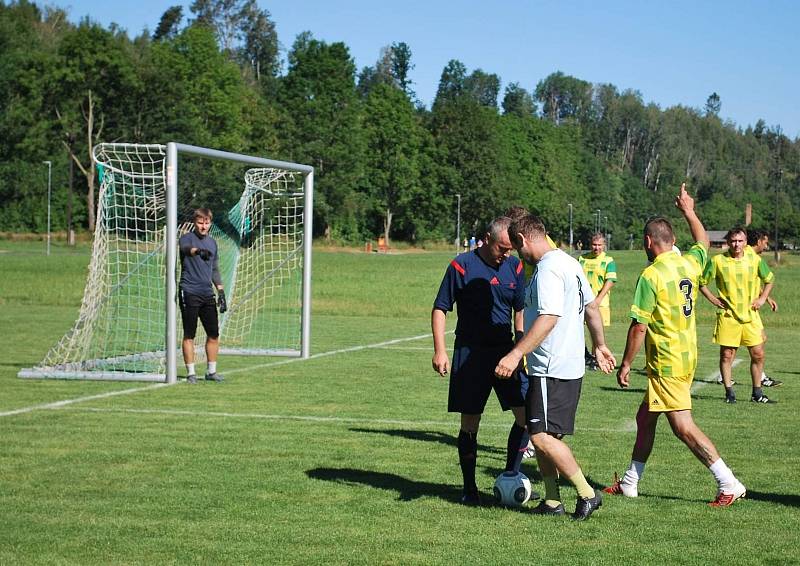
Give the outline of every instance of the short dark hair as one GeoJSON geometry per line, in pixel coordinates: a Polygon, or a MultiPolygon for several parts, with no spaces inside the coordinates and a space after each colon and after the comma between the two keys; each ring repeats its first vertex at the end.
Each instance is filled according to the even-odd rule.
{"type": "Polygon", "coordinates": [[[751,246],[755,246],[760,240],[766,236],[768,237],[768,233],[764,230],[760,229],[747,229],[747,243],[751,246]]]}
{"type": "Polygon", "coordinates": [[[644,234],[649,237],[655,242],[665,245],[672,245],[675,239],[672,224],[665,218],[659,216],[648,221],[645,225],[644,230],[644,234]]]}
{"type": "Polygon", "coordinates": [[[193,217],[195,221],[199,218],[207,218],[212,221],[213,217],[212,211],[208,208],[201,208],[195,209],[193,217]]]}
{"type": "Polygon", "coordinates": [[[739,233],[744,234],[746,239],[747,237],[747,233],[744,227],[740,226],[735,226],[732,228],[727,232],[725,237],[726,241],[730,240],[733,236],[734,235],[739,233]]]}
{"type": "Polygon", "coordinates": [[[514,246],[519,246],[521,242],[518,237],[519,233],[523,235],[527,238],[533,238],[538,236],[545,237],[546,233],[545,227],[541,219],[537,216],[529,214],[512,222],[508,229],[510,240],[514,246]]]}

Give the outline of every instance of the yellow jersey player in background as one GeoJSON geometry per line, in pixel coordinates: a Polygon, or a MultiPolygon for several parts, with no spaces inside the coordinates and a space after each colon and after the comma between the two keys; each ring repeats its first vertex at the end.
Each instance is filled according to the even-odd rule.
{"type": "MultiPolygon", "coordinates": [[[[745,253],[761,256],[769,247],[769,234],[765,230],[755,229],[747,229],[747,236],[748,246],[745,247],[745,253]]],[[[766,374],[765,368],[762,368],[762,374],[761,383],[762,387],[776,387],[782,385],[782,381],[772,378],[766,374]]],[[[772,312],[778,311],[778,304],[771,295],[767,297],[767,302],[772,312]]],[[[767,339],[766,330],[761,330],[765,346],[767,339]]],[[[722,377],[720,374],[718,382],[722,384],[722,377]]]]}
{"type": "Polygon", "coordinates": [[[766,404],[775,402],[763,394],[761,385],[764,362],[763,325],[758,311],[765,304],[773,286],[774,275],[761,257],[754,253],[745,253],[747,239],[745,229],[735,226],[725,235],[729,250],[713,257],[707,266],[702,277],[700,291],[718,309],[713,341],[720,346],[719,367],[725,389],[725,402],[736,403],[731,375],[733,360],[740,345],[748,347],[751,362],[750,369],[752,384],[751,401],[766,404]],[[707,286],[712,280],[716,283],[718,296],[714,295],[707,286]]]}
{"type": "MultiPolygon", "coordinates": [[[[610,300],[611,288],[617,281],[616,266],[614,259],[605,252],[606,240],[602,233],[598,232],[592,235],[591,242],[591,252],[580,256],[579,261],[595,295],[595,301],[599,308],[604,327],[609,327],[611,318],[610,311],[610,300]]],[[[585,361],[588,368],[594,370],[598,369],[597,363],[592,354],[585,347],[585,361]]]]}
{"type": "Polygon", "coordinates": [[[646,223],[644,233],[644,247],[651,264],[644,269],[637,282],[631,313],[632,322],[629,328],[623,359],[617,374],[619,387],[628,388],[632,362],[641,347],[645,343],[648,387],[636,416],[637,434],[630,464],[623,477],[603,491],[607,493],[634,497],[638,496],[638,486],[653,447],[658,419],[664,413],[673,432],[712,473],[718,485],[717,497],[709,504],[715,507],[726,507],[745,495],[746,489],[721,458],[715,446],[693,420],[690,390],[697,364],[697,349],[695,311],[698,284],[708,259],[709,238],[694,210],[694,201],[682,185],[676,203],[688,224],[695,243],[687,253],[681,256],[672,250],[675,243],[674,231],[668,220],[659,217],[646,223]]]}

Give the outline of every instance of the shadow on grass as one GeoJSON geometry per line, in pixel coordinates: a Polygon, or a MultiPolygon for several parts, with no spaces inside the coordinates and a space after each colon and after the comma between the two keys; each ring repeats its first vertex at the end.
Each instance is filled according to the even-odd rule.
{"type": "MultiPolygon", "coordinates": [[[[406,430],[402,429],[381,429],[359,428],[353,427],[348,430],[353,432],[381,434],[413,440],[427,442],[432,442],[456,448],[457,444],[457,437],[452,435],[435,431],[406,430]]],[[[505,450],[479,444],[478,451],[490,454],[500,454],[505,455],[505,450]]]]}
{"type": "Polygon", "coordinates": [[[780,494],[752,491],[748,489],[745,497],[745,501],[750,500],[781,504],[790,507],[800,507],[800,495],[790,494],[780,494]]]}
{"type": "MultiPolygon", "coordinates": [[[[424,497],[435,497],[454,504],[460,504],[462,491],[460,487],[448,484],[412,480],[396,474],[374,471],[349,468],[317,468],[305,471],[309,478],[355,486],[362,485],[397,493],[399,501],[411,501],[424,497]]],[[[501,507],[490,494],[481,493],[481,508],[501,507]]],[[[508,511],[527,512],[526,508],[512,508],[508,511]]]]}

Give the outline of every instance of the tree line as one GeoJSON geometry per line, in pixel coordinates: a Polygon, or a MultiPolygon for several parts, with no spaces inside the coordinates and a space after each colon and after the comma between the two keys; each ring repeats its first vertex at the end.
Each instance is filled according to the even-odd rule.
{"type": "Polygon", "coordinates": [[[452,59],[442,71],[437,93],[429,109],[414,94],[412,47],[401,41],[390,43],[377,54],[375,64],[358,70],[346,44],[320,41],[309,32],[299,34],[287,50],[285,69],[273,18],[253,0],[194,0],[187,15],[179,5],[165,10],[155,31],[132,36],[116,26],[103,27],[87,18],[73,25],[64,10],[22,0],[0,4],[0,213],[5,231],[41,232],[46,229],[46,169],[41,162],[50,160],[53,168],[53,227],[93,229],[98,179],[90,158],[92,145],[102,142],[164,143],[174,141],[310,164],[315,168],[315,235],[354,244],[378,236],[410,242],[454,241],[459,204],[462,236],[480,233],[488,219],[515,203],[540,213],[554,238],[567,241],[571,213],[577,242],[599,228],[610,235],[614,247],[628,247],[630,235],[637,246],[647,217],[673,213],[673,192],[684,180],[696,196],[700,212],[708,229],[725,229],[743,221],[746,203],[753,203],[753,225],[773,230],[777,221],[781,240],[794,241],[800,234],[800,144],[763,120],[745,128],[719,118],[722,100],[713,92],[701,108],[647,104],[638,91],[589,82],[555,71],[528,90],[514,81],[501,90],[501,77],[452,59]]]}

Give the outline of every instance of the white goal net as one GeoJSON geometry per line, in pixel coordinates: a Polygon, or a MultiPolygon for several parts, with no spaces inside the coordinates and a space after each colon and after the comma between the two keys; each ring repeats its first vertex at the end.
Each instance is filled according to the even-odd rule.
{"type": "MultiPolygon", "coordinates": [[[[226,292],[228,311],[220,316],[220,350],[222,354],[309,356],[311,211],[313,190],[313,170],[307,166],[183,145],[99,144],[94,151],[100,183],[97,220],[87,282],[77,322],[35,368],[21,370],[19,377],[40,377],[174,382],[177,376],[177,362],[182,334],[175,282],[181,270],[177,262],[177,239],[191,229],[194,209],[209,206],[214,213],[211,235],[218,243],[220,273],[226,292]]],[[[199,324],[195,344],[199,362],[203,356],[205,337],[199,324]]]]}

